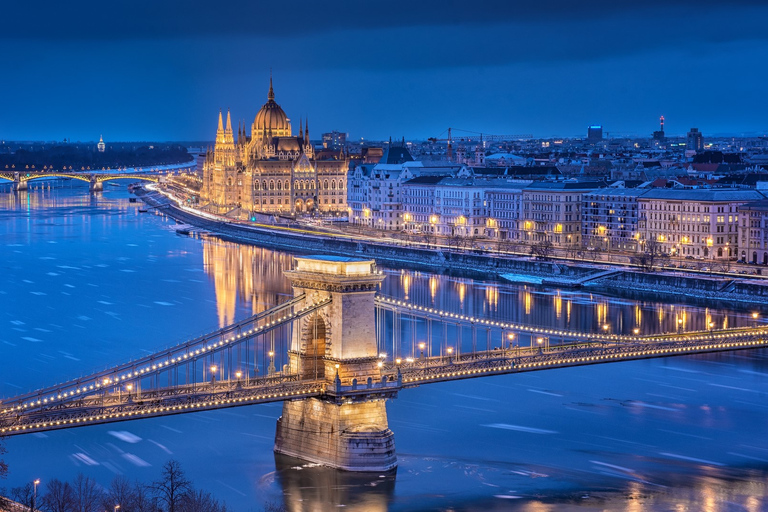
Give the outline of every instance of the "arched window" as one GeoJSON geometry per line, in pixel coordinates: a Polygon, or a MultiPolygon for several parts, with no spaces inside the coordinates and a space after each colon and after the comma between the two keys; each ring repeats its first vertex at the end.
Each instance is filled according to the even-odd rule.
{"type": "Polygon", "coordinates": [[[269,190],[274,190],[275,186],[274,180],[270,180],[269,186],[269,190]]]}
{"type": "Polygon", "coordinates": [[[282,182],[278,181],[277,184],[277,190],[282,190],[282,182]]]}
{"type": "Polygon", "coordinates": [[[267,182],[265,179],[262,184],[262,190],[267,190],[267,182]]]}
{"type": "Polygon", "coordinates": [[[334,190],[336,189],[336,185],[335,181],[332,180],[331,183],[331,189],[334,190]]]}
{"type": "Polygon", "coordinates": [[[286,190],[290,190],[290,185],[289,180],[285,180],[284,185],[284,189],[286,190]]]}
{"type": "Polygon", "coordinates": [[[323,189],[326,190],[328,189],[328,180],[324,180],[323,185],[323,189]]]}

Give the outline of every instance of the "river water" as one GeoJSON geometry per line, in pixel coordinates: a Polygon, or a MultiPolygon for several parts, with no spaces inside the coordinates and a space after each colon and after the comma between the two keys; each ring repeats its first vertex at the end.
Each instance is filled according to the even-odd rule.
{"type": "MultiPolygon", "coordinates": [[[[713,355],[627,362],[446,383],[404,391],[387,406],[399,458],[397,474],[354,475],[275,458],[272,448],[280,404],[261,405],[13,437],[4,441],[11,473],[0,486],[15,487],[38,478],[72,480],[80,471],[106,486],[117,473],[146,483],[158,478],[162,463],[176,458],[193,483],[225,501],[233,511],[261,511],[268,505],[283,505],[289,510],[525,510],[658,510],[768,510],[768,359],[765,350],[713,355]]],[[[84,185],[0,194],[0,395],[5,397],[96,370],[214,329],[285,300],[292,292],[281,272],[293,264],[290,254],[220,241],[176,235],[172,220],[156,213],[139,213],[125,187],[107,186],[102,194],[90,195],[84,185]]],[[[752,324],[751,310],[742,305],[678,303],[620,298],[387,268],[382,293],[447,310],[529,324],[572,329],[628,333],[637,327],[645,333],[704,328],[712,321],[720,328],[752,324]]]]}

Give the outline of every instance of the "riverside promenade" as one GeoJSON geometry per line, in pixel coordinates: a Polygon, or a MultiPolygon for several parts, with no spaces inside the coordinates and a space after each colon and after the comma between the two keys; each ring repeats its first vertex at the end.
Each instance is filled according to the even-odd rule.
{"type": "Polygon", "coordinates": [[[300,224],[274,225],[241,221],[215,215],[185,206],[171,196],[157,191],[140,188],[135,192],[149,206],[170,216],[178,222],[190,226],[177,230],[183,234],[198,232],[214,235],[224,239],[303,254],[320,253],[372,258],[380,264],[395,268],[407,268],[467,276],[478,279],[494,279],[522,284],[563,288],[587,288],[619,295],[645,293],[672,297],[768,304],[768,281],[765,276],[674,268],[655,269],[649,272],[627,263],[596,262],[552,256],[543,259],[522,254],[483,250],[459,250],[447,246],[386,237],[368,232],[333,230],[300,224]]]}

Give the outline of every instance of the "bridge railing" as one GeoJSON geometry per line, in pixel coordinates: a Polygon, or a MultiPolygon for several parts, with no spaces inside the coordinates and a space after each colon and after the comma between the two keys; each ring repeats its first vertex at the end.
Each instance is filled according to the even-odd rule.
{"type": "Polygon", "coordinates": [[[290,329],[293,322],[327,305],[331,299],[305,305],[300,309],[294,308],[305,299],[302,295],[230,326],[161,351],[93,374],[28,393],[0,401],[0,413],[10,413],[77,400],[94,392],[119,388],[131,391],[141,389],[159,389],[165,383],[167,388],[203,380],[212,373],[223,375],[233,376],[239,372],[250,377],[250,372],[236,370],[236,366],[241,367],[245,364],[237,359],[254,360],[259,356],[265,361],[269,350],[270,368],[275,360],[274,342],[270,345],[263,342],[264,337],[280,329],[290,329]],[[263,341],[257,347],[255,342],[257,338],[263,341]]]}

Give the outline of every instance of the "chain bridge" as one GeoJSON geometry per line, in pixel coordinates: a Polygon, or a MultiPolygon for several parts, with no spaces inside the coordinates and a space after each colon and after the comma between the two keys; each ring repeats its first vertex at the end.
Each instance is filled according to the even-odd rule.
{"type": "Polygon", "coordinates": [[[35,180],[55,178],[64,179],[72,179],[89,183],[90,191],[102,191],[104,182],[119,179],[129,179],[159,183],[161,175],[159,172],[147,173],[99,173],[91,171],[73,172],[35,171],[33,170],[15,171],[4,171],[0,172],[0,179],[13,182],[13,188],[18,191],[27,190],[31,181],[35,180]]]}
{"type": "Polygon", "coordinates": [[[6,436],[270,402],[283,402],[283,413],[277,424],[275,452],[351,471],[380,471],[396,466],[393,432],[388,428],[385,402],[407,388],[454,380],[612,362],[764,347],[768,345],[768,329],[755,327],[642,336],[555,330],[463,315],[375,295],[384,276],[371,260],[325,256],[297,257],[295,269],[286,272],[294,288],[294,298],[265,311],[208,334],[107,369],[0,401],[0,435],[6,436]]]}

